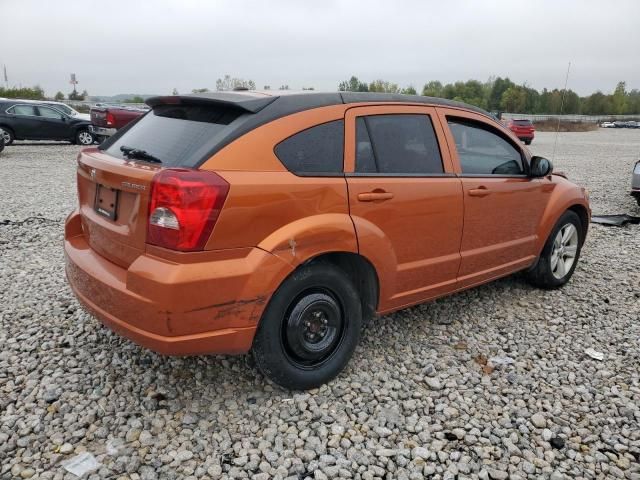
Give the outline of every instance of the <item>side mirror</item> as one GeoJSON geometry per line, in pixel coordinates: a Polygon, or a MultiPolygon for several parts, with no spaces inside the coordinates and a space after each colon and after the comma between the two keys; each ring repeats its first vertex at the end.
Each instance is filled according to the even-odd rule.
{"type": "Polygon", "coordinates": [[[538,156],[534,156],[531,160],[530,169],[530,175],[535,178],[544,177],[551,174],[553,171],[553,165],[551,161],[543,157],[538,156]]]}

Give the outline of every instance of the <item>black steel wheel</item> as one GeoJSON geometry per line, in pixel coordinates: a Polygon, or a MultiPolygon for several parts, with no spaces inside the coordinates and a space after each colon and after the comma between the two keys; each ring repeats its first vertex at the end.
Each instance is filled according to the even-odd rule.
{"type": "Polygon", "coordinates": [[[332,264],[319,263],[302,266],[286,279],[274,294],[264,313],[255,336],[252,351],[258,367],[265,376],[283,387],[296,390],[310,389],[327,382],[339,374],[347,364],[359,340],[362,321],[362,308],[358,292],[345,272],[332,264]]]}

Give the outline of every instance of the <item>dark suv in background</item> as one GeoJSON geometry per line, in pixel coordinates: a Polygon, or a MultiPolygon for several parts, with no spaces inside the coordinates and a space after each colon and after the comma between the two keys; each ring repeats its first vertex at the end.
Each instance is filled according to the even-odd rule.
{"type": "Polygon", "coordinates": [[[90,121],[71,116],[50,105],[40,104],[16,100],[2,100],[0,104],[0,128],[3,132],[3,136],[6,145],[10,145],[14,140],[60,140],[82,145],[90,145],[94,143],[94,137],[88,129],[90,121]]]}

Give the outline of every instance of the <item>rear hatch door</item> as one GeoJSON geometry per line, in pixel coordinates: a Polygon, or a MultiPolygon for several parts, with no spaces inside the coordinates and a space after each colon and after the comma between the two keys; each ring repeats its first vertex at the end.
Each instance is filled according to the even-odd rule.
{"type": "Polygon", "coordinates": [[[145,249],[147,210],[152,178],[159,167],[152,165],[113,158],[95,148],[84,149],[78,159],[77,181],[78,187],[79,205],[84,232],[92,249],[112,262],[127,268],[145,249]]]}
{"type": "MultiPolygon", "coordinates": [[[[79,203],[84,232],[92,249],[114,263],[127,267],[145,250],[151,186],[154,175],[160,168],[197,168],[224,141],[252,115],[251,107],[256,111],[269,103],[274,99],[249,100],[249,104],[229,101],[214,101],[207,99],[176,97],[156,97],[150,100],[154,108],[134,123],[123,128],[97,148],[86,148],[79,154],[77,175],[79,203]],[[133,155],[131,151],[137,151],[139,155],[133,155]]],[[[99,115],[100,109],[95,109],[95,115],[99,115]]]]}

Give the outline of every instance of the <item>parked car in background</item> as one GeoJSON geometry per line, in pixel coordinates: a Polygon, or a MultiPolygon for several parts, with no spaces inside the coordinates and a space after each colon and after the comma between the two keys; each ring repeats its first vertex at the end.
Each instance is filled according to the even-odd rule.
{"type": "Polygon", "coordinates": [[[602,122],[600,125],[601,128],[614,128],[617,126],[613,123],[615,122],[602,122]]]}
{"type": "MultiPolygon", "coordinates": [[[[22,102],[29,103],[48,105],[53,107],[69,116],[84,120],[90,120],[89,114],[79,112],[70,106],[62,102],[43,100],[17,99],[14,99],[22,102]]],[[[9,99],[0,99],[1,100],[11,100],[9,99]]]]}
{"type": "Polygon", "coordinates": [[[524,119],[513,119],[508,121],[507,125],[510,130],[522,141],[527,145],[531,144],[534,138],[534,134],[535,130],[531,121],[524,119]]]}
{"type": "Polygon", "coordinates": [[[634,196],[639,206],[640,206],[640,160],[635,164],[632,175],[631,190],[631,195],[634,196]]]}
{"type": "Polygon", "coordinates": [[[550,160],[532,156],[513,133],[478,108],[447,100],[418,96],[347,92],[268,95],[221,93],[148,98],[152,110],[115,139],[81,151],[77,163],[79,205],[65,221],[66,277],[79,300],[106,325],[137,343],[164,354],[239,354],[251,350],[262,373],[289,389],[309,389],[332,379],[345,367],[358,342],[364,320],[475,286],[524,269],[533,285],[557,289],[572,278],[588,228],[590,212],[587,192],[561,176],[553,175],[550,160]]]}
{"type": "Polygon", "coordinates": [[[90,115],[86,113],[81,113],[76,110],[72,107],[66,104],[61,102],[49,101],[38,102],[38,103],[52,106],[57,109],[68,115],[68,116],[83,120],[90,121],[90,115]]]}
{"type": "Polygon", "coordinates": [[[106,138],[111,136],[118,130],[137,118],[144,114],[147,110],[140,108],[112,105],[93,106],[90,111],[90,115],[91,123],[90,130],[95,136],[99,144],[106,138]]]}
{"type": "Polygon", "coordinates": [[[0,127],[4,131],[3,135],[6,145],[10,145],[15,140],[54,140],[67,141],[82,145],[90,145],[94,143],[94,138],[88,129],[90,122],[86,120],[71,116],[48,104],[38,103],[31,101],[13,100],[0,101],[0,127]]]}

